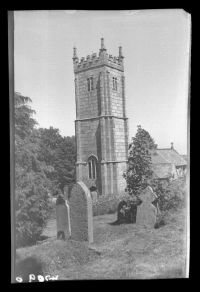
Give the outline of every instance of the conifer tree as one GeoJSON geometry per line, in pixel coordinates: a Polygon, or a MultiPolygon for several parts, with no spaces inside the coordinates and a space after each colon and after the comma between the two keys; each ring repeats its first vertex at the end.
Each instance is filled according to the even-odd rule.
{"type": "Polygon", "coordinates": [[[152,138],[149,133],[145,130],[139,125],[135,137],[132,138],[132,141],[129,146],[128,165],[127,171],[124,173],[124,177],[126,180],[127,186],[127,190],[130,195],[138,196],[143,189],[148,185],[148,181],[152,179],[151,158],[150,150],[158,148],[157,146],[152,138]]]}
{"type": "Polygon", "coordinates": [[[34,112],[29,105],[31,101],[31,99],[16,92],[15,97],[15,199],[16,231],[16,240],[17,246],[20,246],[35,242],[41,234],[48,218],[50,205],[48,199],[48,193],[51,186],[50,182],[47,178],[45,172],[47,171],[47,167],[44,162],[39,160],[38,153],[39,153],[38,142],[39,138],[35,126],[37,123],[32,116],[34,112]]]}

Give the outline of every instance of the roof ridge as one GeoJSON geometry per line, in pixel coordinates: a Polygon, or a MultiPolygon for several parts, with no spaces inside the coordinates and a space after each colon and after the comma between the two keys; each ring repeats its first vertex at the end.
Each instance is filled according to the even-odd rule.
{"type": "Polygon", "coordinates": [[[157,148],[157,150],[170,150],[175,151],[178,155],[182,156],[183,155],[179,154],[177,150],[173,148],[174,149],[170,148],[157,148]]]}
{"type": "Polygon", "coordinates": [[[173,150],[175,149],[167,148],[158,148],[155,150],[173,150]]]}

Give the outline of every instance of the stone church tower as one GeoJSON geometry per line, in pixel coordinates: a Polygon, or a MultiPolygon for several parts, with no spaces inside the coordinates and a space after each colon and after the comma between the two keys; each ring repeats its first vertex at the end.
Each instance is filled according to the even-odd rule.
{"type": "Polygon", "coordinates": [[[76,49],[74,47],[73,60],[75,80],[76,116],[75,125],[75,129],[77,148],[76,177],[77,181],[84,181],[88,187],[95,185],[98,189],[99,194],[107,196],[114,194],[117,195],[124,191],[126,185],[125,180],[122,176],[127,166],[128,144],[128,120],[126,116],[125,97],[125,89],[124,66],[122,50],[119,46],[119,57],[114,57],[108,54],[104,44],[104,40],[102,37],[101,42],[101,47],[98,55],[95,53],[79,60],[76,49]]]}

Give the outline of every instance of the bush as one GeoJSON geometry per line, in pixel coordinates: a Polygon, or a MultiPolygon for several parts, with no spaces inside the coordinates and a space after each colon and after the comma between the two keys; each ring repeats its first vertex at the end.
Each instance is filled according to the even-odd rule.
{"type": "Polygon", "coordinates": [[[27,182],[27,186],[22,192],[22,189],[17,189],[15,195],[16,193],[16,246],[18,247],[33,244],[39,239],[44,227],[45,227],[48,217],[49,219],[50,210],[51,206],[48,199],[48,192],[41,179],[41,175],[33,175],[27,182]]]}
{"type": "Polygon", "coordinates": [[[38,130],[34,127],[37,123],[32,116],[34,112],[31,108],[29,104],[32,100],[28,97],[25,97],[20,94],[16,93],[14,101],[15,109],[15,154],[15,192],[14,196],[15,202],[15,211],[16,245],[17,247],[33,243],[35,243],[40,236],[46,223],[49,214],[48,193],[52,188],[53,184],[48,178],[48,174],[52,172],[52,166],[45,163],[41,158],[41,150],[39,146],[39,142],[40,138],[38,134],[38,130]]]}
{"type": "Polygon", "coordinates": [[[159,207],[161,211],[167,211],[171,209],[177,210],[179,208],[184,207],[185,203],[186,194],[185,183],[185,179],[179,179],[173,181],[169,183],[163,182],[159,182],[155,183],[154,188],[155,191],[158,197],[158,201],[159,207]]]}
{"type": "Polygon", "coordinates": [[[98,202],[94,203],[93,204],[93,216],[95,216],[107,214],[112,214],[116,212],[119,203],[122,199],[122,195],[115,195],[117,196],[111,195],[107,195],[109,196],[104,197],[106,196],[99,197],[98,202]]]}

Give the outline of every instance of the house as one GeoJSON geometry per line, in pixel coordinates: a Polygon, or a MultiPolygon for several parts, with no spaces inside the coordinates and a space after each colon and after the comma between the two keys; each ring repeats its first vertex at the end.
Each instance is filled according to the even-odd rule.
{"type": "Polygon", "coordinates": [[[182,177],[186,174],[187,162],[183,157],[183,156],[178,153],[174,148],[172,142],[170,148],[156,149],[151,151],[152,168],[154,175],[155,179],[163,180],[167,180],[168,181],[182,177]]]}

